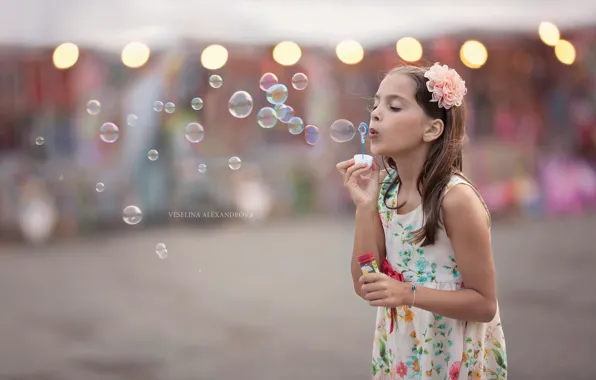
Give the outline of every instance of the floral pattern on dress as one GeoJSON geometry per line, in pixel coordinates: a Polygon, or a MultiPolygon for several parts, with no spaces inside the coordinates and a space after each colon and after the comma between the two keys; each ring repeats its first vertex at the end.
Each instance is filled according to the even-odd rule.
{"type": "MultiPolygon", "coordinates": [[[[452,380],[472,379],[503,380],[507,379],[507,359],[504,336],[498,311],[492,322],[484,323],[454,320],[414,307],[402,306],[397,308],[378,308],[373,348],[372,369],[373,379],[429,379],[452,380]]],[[[411,242],[412,233],[422,226],[422,212],[420,208],[402,216],[386,207],[383,197],[388,190],[387,204],[394,207],[397,202],[398,185],[389,190],[389,184],[396,172],[392,171],[385,178],[378,200],[378,209],[385,233],[387,258],[394,270],[402,273],[407,281],[426,287],[450,291],[461,289],[463,285],[451,244],[444,230],[440,232],[436,242],[433,246],[422,247],[411,242]]],[[[460,183],[469,184],[460,176],[453,176],[446,187],[445,192],[460,183]]]]}

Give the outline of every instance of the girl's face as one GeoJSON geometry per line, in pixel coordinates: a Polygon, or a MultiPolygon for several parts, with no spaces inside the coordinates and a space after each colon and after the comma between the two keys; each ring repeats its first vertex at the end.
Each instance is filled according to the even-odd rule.
{"type": "Polygon", "coordinates": [[[425,144],[425,132],[431,121],[416,101],[415,97],[416,87],[415,81],[406,74],[395,73],[387,76],[381,83],[375,97],[373,109],[371,115],[369,137],[371,144],[371,154],[392,157],[400,156],[404,154],[418,149],[425,144]]]}

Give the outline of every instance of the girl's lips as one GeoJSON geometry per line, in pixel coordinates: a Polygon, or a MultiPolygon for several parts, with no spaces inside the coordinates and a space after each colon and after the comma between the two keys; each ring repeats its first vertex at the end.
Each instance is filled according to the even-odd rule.
{"type": "Polygon", "coordinates": [[[378,135],[378,131],[376,129],[372,128],[370,128],[369,131],[369,137],[372,138],[376,138],[378,135]]]}

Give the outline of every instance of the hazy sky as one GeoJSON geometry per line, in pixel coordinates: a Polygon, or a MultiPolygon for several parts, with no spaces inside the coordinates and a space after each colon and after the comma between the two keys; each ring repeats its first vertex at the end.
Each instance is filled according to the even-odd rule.
{"type": "Polygon", "coordinates": [[[180,37],[200,38],[222,42],[273,43],[288,39],[304,44],[333,46],[343,39],[350,38],[362,42],[365,46],[393,42],[404,36],[423,37],[447,31],[470,29],[536,30],[540,21],[551,21],[564,28],[577,24],[596,24],[596,0],[504,0],[500,1],[442,0],[409,1],[387,0],[155,0],[0,0],[0,43],[17,43],[35,45],[53,45],[65,41],[111,49],[119,49],[130,40],[140,40],[156,46],[170,44],[180,37]]]}

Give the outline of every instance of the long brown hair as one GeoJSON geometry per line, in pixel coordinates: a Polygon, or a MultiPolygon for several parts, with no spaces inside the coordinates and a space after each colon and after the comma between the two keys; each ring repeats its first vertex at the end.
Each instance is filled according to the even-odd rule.
{"type": "MultiPolygon", "coordinates": [[[[417,181],[417,189],[421,196],[424,221],[423,226],[418,230],[414,232],[412,242],[425,246],[435,244],[438,230],[444,227],[441,212],[441,204],[445,188],[453,174],[458,175],[466,179],[461,172],[463,163],[462,154],[465,135],[465,112],[464,105],[452,107],[448,110],[438,107],[438,102],[431,102],[432,96],[426,85],[427,79],[424,75],[428,68],[407,65],[395,68],[386,75],[399,74],[407,75],[415,81],[416,85],[415,99],[428,117],[442,120],[444,124],[444,130],[440,137],[431,143],[429,152],[417,181]]],[[[404,203],[393,208],[387,205],[388,193],[400,183],[399,172],[391,182],[383,197],[383,201],[387,208],[397,210],[406,205],[404,203]]],[[[384,157],[383,161],[387,163],[389,167],[397,171],[396,163],[391,157],[384,157]]]]}

